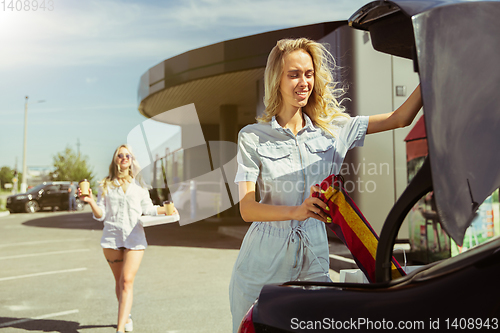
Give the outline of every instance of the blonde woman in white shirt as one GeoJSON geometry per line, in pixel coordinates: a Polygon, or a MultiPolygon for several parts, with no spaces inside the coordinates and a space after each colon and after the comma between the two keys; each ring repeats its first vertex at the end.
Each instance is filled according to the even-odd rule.
{"type": "MultiPolygon", "coordinates": [[[[104,226],[101,241],[105,258],[108,262],[115,279],[115,290],[119,305],[118,312],[117,332],[129,332],[133,330],[132,320],[130,315],[133,299],[133,286],[134,280],[144,254],[147,244],[143,227],[139,221],[140,215],[158,215],[166,213],[164,207],[153,205],[148,192],[143,183],[136,178],[140,169],[129,146],[123,144],[115,150],[109,169],[109,175],[101,182],[96,202],[90,189],[90,196],[80,197],[80,199],[90,204],[95,219],[103,222],[104,226]]],[[[174,208],[174,215],[178,213],[174,208]]]]}

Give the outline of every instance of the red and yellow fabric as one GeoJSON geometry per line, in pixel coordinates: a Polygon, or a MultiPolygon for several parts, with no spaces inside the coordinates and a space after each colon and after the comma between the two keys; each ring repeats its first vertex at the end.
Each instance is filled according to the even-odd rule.
{"type": "MultiPolygon", "coordinates": [[[[317,197],[327,204],[330,210],[324,212],[329,216],[327,225],[343,242],[350,251],[359,268],[363,271],[369,282],[375,282],[375,261],[377,248],[379,237],[365,218],[355,203],[346,192],[343,186],[343,181],[340,176],[330,175],[320,184],[321,192],[314,193],[313,196],[317,197]]],[[[394,257],[392,259],[392,277],[393,279],[406,275],[404,271],[394,257]]]]}

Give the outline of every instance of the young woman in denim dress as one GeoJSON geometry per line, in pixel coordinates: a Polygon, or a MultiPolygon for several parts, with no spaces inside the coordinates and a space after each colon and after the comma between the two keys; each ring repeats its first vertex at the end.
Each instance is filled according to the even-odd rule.
{"type": "MultiPolygon", "coordinates": [[[[150,198],[149,192],[141,181],[136,179],[140,169],[129,146],[123,144],[115,150],[109,169],[109,175],[101,183],[98,194],[97,201],[94,200],[91,189],[89,196],[82,196],[79,190],[80,199],[90,204],[95,219],[103,222],[104,226],[101,244],[106,259],[111,269],[115,279],[115,290],[118,301],[118,315],[117,332],[129,332],[133,330],[132,319],[130,315],[133,298],[133,283],[143,257],[147,244],[145,233],[143,227],[138,220],[141,215],[158,215],[166,213],[164,206],[154,206],[150,198]]],[[[178,214],[175,208],[173,213],[178,214]]]]}
{"type": "Polygon", "coordinates": [[[279,40],[269,55],[265,72],[265,113],[256,124],[248,125],[240,131],[238,139],[238,170],[235,181],[239,186],[241,217],[248,222],[253,222],[242,243],[239,255],[235,264],[230,284],[230,302],[233,319],[233,332],[236,332],[242,319],[258,296],[264,284],[279,283],[294,280],[329,281],[329,253],[327,236],[325,228],[326,216],[317,206],[327,210],[327,205],[310,194],[320,189],[315,186],[332,173],[338,174],[347,151],[352,148],[363,145],[365,134],[380,132],[410,125],[422,105],[419,86],[402,106],[393,112],[367,117],[350,117],[338,101],[344,90],[335,86],[331,74],[334,62],[331,55],[322,44],[303,38],[279,40]],[[260,201],[256,201],[256,183],[259,189],[260,201]]]}

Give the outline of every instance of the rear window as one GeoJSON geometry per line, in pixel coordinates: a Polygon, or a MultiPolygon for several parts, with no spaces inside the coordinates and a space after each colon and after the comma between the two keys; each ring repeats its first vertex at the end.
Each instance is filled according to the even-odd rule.
{"type": "Polygon", "coordinates": [[[44,188],[45,186],[45,184],[41,184],[37,186],[29,190],[28,189],[28,193],[35,193],[44,188]]]}

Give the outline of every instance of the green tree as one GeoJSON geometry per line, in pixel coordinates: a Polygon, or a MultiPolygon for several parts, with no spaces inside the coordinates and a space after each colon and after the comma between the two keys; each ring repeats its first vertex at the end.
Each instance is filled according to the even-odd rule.
{"type": "Polygon", "coordinates": [[[8,183],[12,183],[12,181],[14,177],[14,169],[13,171],[10,167],[4,166],[0,168],[0,185],[2,189],[4,188],[4,184],[8,183]]]}
{"type": "Polygon", "coordinates": [[[79,156],[68,146],[63,152],[59,152],[53,157],[54,163],[54,170],[51,174],[51,178],[54,180],[67,181],[78,181],[86,179],[93,185],[94,174],[87,163],[89,157],[85,156],[79,156]]]}
{"type": "Polygon", "coordinates": [[[18,172],[16,176],[15,171],[16,170],[9,168],[11,167],[4,166],[0,168],[0,188],[4,190],[4,185],[7,183],[13,183],[13,180],[15,176],[18,180],[18,189],[16,190],[19,190],[20,185],[21,181],[20,180],[22,176],[22,173],[18,172]]]}

